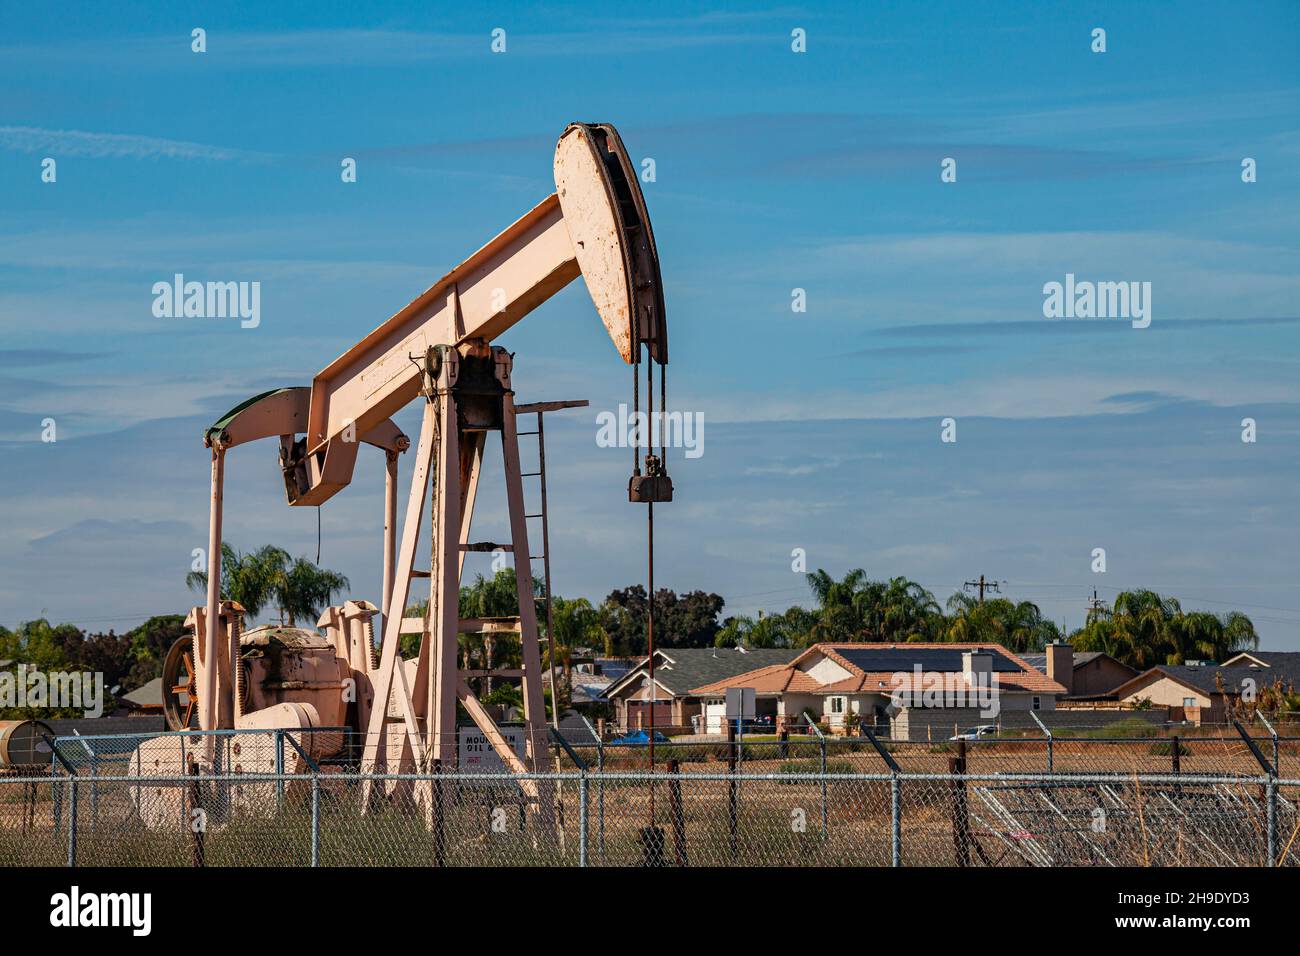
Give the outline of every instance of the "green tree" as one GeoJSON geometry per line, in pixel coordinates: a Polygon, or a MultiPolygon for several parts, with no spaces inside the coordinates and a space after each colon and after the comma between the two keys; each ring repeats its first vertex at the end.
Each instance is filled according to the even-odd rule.
{"type": "Polygon", "coordinates": [[[756,617],[741,615],[726,618],[715,639],[715,646],[721,647],[770,648],[797,648],[805,645],[817,618],[815,613],[799,606],[793,606],[784,612],[756,617]]]}
{"type": "Polygon", "coordinates": [[[904,577],[894,577],[885,582],[868,581],[860,590],[855,602],[863,619],[864,631],[868,639],[879,642],[930,641],[937,639],[942,630],[943,614],[932,593],[919,584],[904,577]]]}
{"type": "Polygon", "coordinates": [[[809,585],[817,602],[817,618],[808,637],[810,642],[859,641],[892,642],[935,640],[942,630],[942,613],[932,594],[919,584],[901,576],[882,581],[870,580],[862,569],[853,569],[839,582],[822,569],[807,575],[809,585]]]}
{"type": "Polygon", "coordinates": [[[948,600],[949,616],[945,637],[948,641],[964,643],[997,643],[1016,653],[1023,653],[1042,649],[1049,643],[1060,638],[1061,634],[1054,622],[1043,616],[1038,606],[1028,601],[1015,602],[1005,598],[994,598],[981,603],[969,594],[957,592],[948,600]]]}
{"type": "MultiPolygon", "coordinates": [[[[698,590],[679,595],[670,589],[658,589],[654,596],[656,648],[713,646],[720,626],[719,619],[725,600],[719,595],[698,590]]],[[[648,648],[647,621],[648,605],[645,586],[638,584],[609,593],[600,609],[600,628],[606,636],[607,651],[636,655],[644,654],[648,648]]]]}
{"type": "MultiPolygon", "coordinates": [[[[222,543],[222,552],[220,598],[240,603],[251,620],[257,617],[272,598],[275,567],[269,553],[279,551],[268,545],[259,551],[246,554],[238,551],[228,543],[222,543]]],[[[186,583],[194,592],[205,593],[207,589],[208,576],[206,571],[192,571],[186,575],[186,583]]]]}
{"type": "MultiPolygon", "coordinates": [[[[67,672],[75,669],[71,653],[83,641],[82,631],[70,624],[53,626],[44,618],[22,623],[15,631],[0,630],[0,659],[11,659],[27,666],[29,672],[38,671],[47,675],[57,672],[67,672]]],[[[53,717],[74,717],[83,715],[75,709],[25,706],[21,707],[0,707],[0,719],[47,719],[53,717]]],[[[12,679],[17,690],[17,673],[12,679]]],[[[106,707],[111,705],[111,700],[105,700],[106,707]]]]}
{"type": "Polygon", "coordinates": [[[126,689],[134,689],[161,675],[163,661],[168,651],[177,639],[191,634],[184,624],[184,616],[177,614],[153,616],[126,634],[133,665],[122,685],[126,689]]]}
{"type": "MultiPolygon", "coordinates": [[[[250,618],[256,618],[267,605],[277,607],[281,624],[293,626],[301,619],[311,627],[335,595],[343,592],[350,586],[347,578],[340,573],[319,567],[303,557],[295,559],[282,549],[268,545],[250,554],[241,553],[223,542],[221,598],[239,603],[250,618]]],[[[188,573],[186,580],[192,591],[207,592],[207,572],[197,571],[188,573]]]]}
{"type": "Polygon", "coordinates": [[[1085,626],[1070,635],[1076,650],[1101,651],[1141,671],[1157,664],[1180,664],[1190,660],[1209,660],[1220,663],[1238,652],[1258,648],[1259,639],[1252,622],[1246,615],[1235,611],[1222,615],[1205,612],[1185,612],[1177,599],[1146,589],[1120,592],[1110,611],[1093,614],[1085,626]]]}
{"type": "Polygon", "coordinates": [[[600,613],[586,598],[566,599],[556,595],[552,602],[552,619],[554,630],[554,639],[557,647],[569,648],[590,646],[601,642],[600,613]]]}

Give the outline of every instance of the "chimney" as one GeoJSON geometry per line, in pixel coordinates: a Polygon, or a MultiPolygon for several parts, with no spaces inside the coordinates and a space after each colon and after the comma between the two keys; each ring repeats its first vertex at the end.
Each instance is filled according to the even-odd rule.
{"type": "Polygon", "coordinates": [[[1070,644],[1058,641],[1054,641],[1046,646],[1046,673],[1048,678],[1062,685],[1068,695],[1073,694],[1073,650],[1070,644]]]}
{"type": "Polygon", "coordinates": [[[972,684],[977,680],[987,684],[991,681],[993,657],[991,652],[980,650],[967,650],[962,652],[963,674],[968,684],[972,684]]]}

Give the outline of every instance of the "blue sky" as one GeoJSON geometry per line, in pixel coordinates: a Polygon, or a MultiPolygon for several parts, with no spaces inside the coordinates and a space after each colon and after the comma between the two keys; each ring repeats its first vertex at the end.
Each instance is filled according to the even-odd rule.
{"type": "MultiPolygon", "coordinates": [[[[118,4],[6,5],[0,45],[0,555],[0,624],[40,615],[118,630],[195,601],[182,585],[193,548],[205,546],[207,461],[199,429],[241,399],[269,387],[301,383],[550,191],[553,141],[571,120],[615,122],[635,159],[654,158],[657,180],[644,185],[662,260],[672,337],[671,404],[706,416],[704,457],[669,461],[679,499],[658,512],[659,583],[721,592],[731,611],[779,610],[808,596],[789,555],[803,547],[811,567],[914,577],[942,598],[980,572],[1075,627],[1091,594],[1152,585],[1206,610],[1246,609],[1271,648],[1300,649],[1296,472],[1300,462],[1300,45],[1294,4],[897,4],[737,7],[486,4],[414,11],[404,4],[118,4]],[[200,279],[260,281],[262,324],[153,317],[151,287],[178,272],[200,279]],[[1065,277],[1152,282],[1153,323],[1044,319],[1042,285],[1065,277]],[[957,418],[958,442],[940,443],[940,419],[957,418]],[[358,160],[358,182],[340,182],[342,157],[358,160]],[[958,160],[957,183],[940,183],[942,158],[958,160]],[[192,28],[207,29],[208,52],[190,52],[192,28]],[[42,158],[57,159],[57,183],[40,182],[42,158]],[[1258,182],[1241,182],[1242,157],[1257,160],[1258,182]],[[1258,421],[1258,442],[1239,440],[1244,417],[1258,421]],[[1107,549],[1107,573],[1090,572],[1094,547],[1107,549]],[[1107,30],[1107,52],[1090,52],[1092,28],[1107,30]],[[790,51],[792,29],[807,30],[807,53],[790,51]],[[59,441],[41,443],[41,420],[53,417],[59,441]],[[806,289],[807,312],[791,312],[791,289],[806,289]],[[490,52],[492,29],[506,30],[507,52],[490,52]]],[[[594,414],[626,400],[627,378],[578,283],[508,333],[520,399],[589,398],[593,408],[548,425],[555,589],[594,598],[643,578],[643,513],[625,502],[627,454],[596,447],[594,414]]],[[[273,541],[314,557],[317,515],[284,506],[273,446],[239,448],[231,457],[226,538],[242,549],[273,541]]],[[[322,509],[322,563],[348,573],[357,597],[378,598],[382,464],[362,457],[354,485],[322,509]]],[[[490,484],[475,526],[501,529],[498,488],[490,484]]]]}

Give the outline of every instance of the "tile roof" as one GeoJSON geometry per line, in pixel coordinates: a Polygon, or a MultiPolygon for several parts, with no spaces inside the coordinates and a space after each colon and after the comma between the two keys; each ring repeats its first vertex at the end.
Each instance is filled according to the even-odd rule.
{"type": "Polygon", "coordinates": [[[960,673],[962,652],[970,649],[994,654],[994,671],[1003,690],[1062,695],[1066,693],[1064,686],[1051,680],[1000,645],[969,643],[915,643],[887,644],[843,643],[813,645],[787,664],[774,664],[693,688],[693,695],[723,694],[728,687],[753,687],[759,694],[802,693],[826,694],[884,692],[910,688],[914,665],[920,664],[924,673],[960,673]],[[817,652],[823,654],[848,671],[851,677],[823,685],[798,665],[817,652]],[[890,668],[866,670],[855,659],[875,668],[885,665],[890,668]],[[900,672],[907,676],[900,681],[894,676],[900,672]],[[956,652],[954,666],[954,654],[935,654],[940,651],[956,652]]]}

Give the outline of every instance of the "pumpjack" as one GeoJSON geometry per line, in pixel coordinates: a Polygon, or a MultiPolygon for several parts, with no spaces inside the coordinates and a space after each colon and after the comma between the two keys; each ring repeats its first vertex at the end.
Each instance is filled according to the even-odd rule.
{"type": "MultiPolygon", "coordinates": [[[[571,124],[557,142],[553,165],[556,190],[319,372],[308,387],[281,388],[255,396],[235,407],[203,433],[212,463],[206,601],[186,618],[190,631],[169,653],[164,672],[165,710],[172,729],[247,731],[348,729],[365,741],[360,758],[362,772],[404,773],[456,766],[458,702],[514,774],[541,771],[549,745],[528,525],[515,420],[521,413],[542,415],[586,401],[516,404],[512,385],[513,355],[492,343],[580,275],[622,361],[632,367],[635,408],[641,407],[640,366],[646,364],[646,411],[654,411],[654,366],[658,366],[660,407],[666,406],[667,329],[659,260],[646,204],[633,165],[615,128],[606,124],[571,124]],[[382,605],[353,600],[326,610],[314,630],[270,625],[243,631],[243,608],[221,595],[223,484],[226,455],[238,445],[278,437],[280,468],[290,506],[319,506],[351,484],[360,446],[378,447],[386,457],[382,605]],[[458,597],[466,553],[501,550],[513,555],[519,618],[461,620],[458,597]],[[473,542],[469,535],[488,433],[500,435],[510,533],[506,542],[473,542]],[[471,686],[470,677],[517,678],[522,684],[525,754],[519,757],[471,686]],[[458,667],[457,634],[495,631],[519,634],[522,669],[466,672],[458,667]],[[413,447],[391,417],[417,400],[423,411],[400,536],[397,521],[399,458],[413,447]],[[416,548],[427,504],[432,512],[431,568],[416,568],[416,548]],[[404,616],[416,580],[428,580],[428,611],[422,618],[404,616]],[[402,634],[419,634],[418,655],[404,661],[399,648],[402,634]]],[[[245,750],[242,759],[201,734],[182,757],[174,747],[141,749],[133,762],[137,774],[183,773],[179,760],[237,771],[272,771],[269,754],[245,750]]],[[[628,500],[649,505],[672,500],[672,482],[648,435],[634,447],[628,500]]],[[[325,758],[342,745],[340,733],[303,733],[301,759],[325,758]]],[[[543,802],[535,785],[524,785],[535,804],[543,802]]],[[[363,807],[373,798],[367,782],[363,807]]]]}

